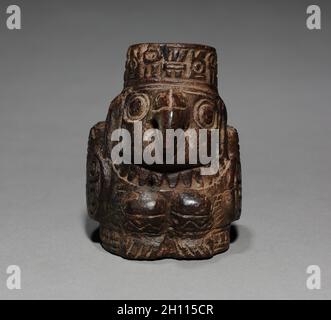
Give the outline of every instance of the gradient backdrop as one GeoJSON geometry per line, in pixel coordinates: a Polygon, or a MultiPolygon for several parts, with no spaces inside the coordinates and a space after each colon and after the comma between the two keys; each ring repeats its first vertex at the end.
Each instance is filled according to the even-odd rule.
{"type": "Polygon", "coordinates": [[[330,1],[141,1],[87,1],[1,0],[0,7],[0,297],[8,299],[34,298],[104,298],[143,299],[170,298],[175,299],[276,298],[331,298],[331,104],[331,48],[330,1]],[[219,60],[219,89],[228,109],[230,123],[239,129],[243,170],[243,203],[242,218],[236,223],[239,235],[227,252],[206,261],[184,261],[166,260],[151,262],[128,261],[108,253],[89,238],[98,225],[86,217],[85,198],[85,163],[88,133],[91,126],[106,117],[109,101],[122,90],[126,48],[136,42],[188,42],[209,44],[217,49],[219,60]],[[306,9],[309,4],[320,4],[322,11],[322,31],[309,31],[306,27],[306,9]],[[21,5],[22,13],[22,30],[12,31],[6,29],[6,7],[11,4],[21,5]],[[22,289],[9,291],[6,286],[6,267],[12,264],[20,265],[22,272],[22,289]],[[306,287],[306,267],[312,264],[319,265],[322,271],[322,289],[310,291],[306,287]]]}

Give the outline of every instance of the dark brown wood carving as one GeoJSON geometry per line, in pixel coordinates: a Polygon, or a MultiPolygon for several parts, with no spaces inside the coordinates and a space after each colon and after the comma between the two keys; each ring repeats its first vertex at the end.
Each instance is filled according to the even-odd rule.
{"type": "MultiPolygon", "coordinates": [[[[179,44],[147,44],[134,45],[128,48],[123,91],[111,103],[106,121],[97,123],[90,131],[88,146],[86,191],[89,216],[100,223],[100,236],[103,247],[108,251],[129,259],[158,259],[162,258],[195,259],[208,258],[228,249],[230,241],[230,224],[239,218],[241,213],[241,171],[237,130],[227,124],[227,110],[217,90],[217,58],[215,48],[203,45],[179,44]],[[219,168],[215,175],[202,175],[200,169],[202,164],[190,164],[186,156],[184,164],[134,164],[113,164],[111,157],[111,150],[117,142],[111,140],[112,133],[119,128],[126,129],[133,134],[136,121],[141,121],[143,131],[154,128],[164,132],[168,129],[219,129],[219,168]]],[[[132,144],[132,155],[136,152],[136,146],[132,144]]]]}

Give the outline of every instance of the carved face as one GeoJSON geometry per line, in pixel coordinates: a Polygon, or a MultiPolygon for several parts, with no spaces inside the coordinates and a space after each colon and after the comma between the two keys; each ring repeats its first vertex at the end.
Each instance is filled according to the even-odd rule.
{"type": "MultiPolygon", "coordinates": [[[[167,136],[166,132],[170,129],[176,130],[181,128],[185,133],[194,130],[196,133],[197,140],[199,140],[199,130],[204,129],[208,130],[207,143],[207,151],[210,147],[210,129],[222,129],[222,120],[226,121],[226,110],[223,102],[217,93],[211,93],[189,87],[183,87],[166,85],[143,86],[135,89],[131,88],[125,89],[119,102],[114,108],[118,108],[120,112],[115,112],[111,115],[112,129],[117,126],[128,130],[133,138],[135,125],[140,121],[143,135],[148,129],[155,129],[159,130],[163,138],[161,142],[164,152],[164,164],[166,151],[173,147],[175,155],[175,163],[172,168],[167,167],[161,167],[156,165],[150,167],[158,171],[158,169],[175,171],[198,166],[189,164],[189,142],[187,138],[185,141],[185,166],[181,165],[176,166],[177,160],[176,153],[177,149],[177,145],[172,145],[167,136]]],[[[142,147],[145,148],[150,142],[145,140],[142,147]]],[[[136,146],[132,143],[132,154],[134,154],[136,146]]],[[[199,152],[199,143],[197,143],[197,155],[199,152]]]]}
{"type": "Polygon", "coordinates": [[[167,257],[184,258],[205,258],[227,249],[229,245],[229,226],[232,221],[239,218],[241,205],[241,183],[238,138],[237,133],[232,127],[227,126],[227,115],[225,106],[217,91],[216,60],[216,50],[208,46],[172,44],[138,44],[129,48],[126,69],[124,91],[112,101],[106,121],[99,123],[93,127],[90,134],[87,167],[87,198],[89,214],[101,224],[100,234],[103,245],[107,250],[128,258],[139,259],[154,259],[167,257]],[[199,156],[202,148],[210,155],[213,129],[218,129],[219,147],[217,158],[219,165],[217,172],[212,175],[201,175],[200,169],[205,166],[198,156],[196,164],[191,164],[189,139],[185,139],[185,160],[178,165],[179,150],[167,136],[168,129],[195,132],[197,140],[196,152],[199,156]],[[155,143],[161,142],[165,157],[169,148],[174,148],[174,163],[168,164],[163,157],[163,164],[135,163],[136,148],[146,149],[151,141],[143,141],[141,146],[135,144],[136,124],[141,124],[141,136],[156,128],[161,134],[161,138],[155,137],[155,143]],[[132,160],[130,164],[115,164],[111,158],[111,150],[118,142],[111,141],[112,132],[121,128],[130,132],[132,160]],[[198,137],[202,129],[207,130],[207,139],[203,144],[198,137]]]}
{"type": "Polygon", "coordinates": [[[125,125],[130,124],[138,120],[143,121],[143,125],[144,129],[153,128],[163,131],[166,129],[180,129],[187,130],[188,128],[201,129],[219,128],[220,112],[220,105],[221,101],[219,97],[208,95],[204,92],[195,90],[175,87],[141,89],[128,93],[125,100],[124,111],[124,115],[125,125]]]}

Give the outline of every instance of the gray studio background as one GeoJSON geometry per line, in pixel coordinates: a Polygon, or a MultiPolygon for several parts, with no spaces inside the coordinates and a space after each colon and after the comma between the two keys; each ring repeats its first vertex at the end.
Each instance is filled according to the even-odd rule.
{"type": "Polygon", "coordinates": [[[327,1],[85,1],[1,0],[0,5],[0,297],[8,299],[41,298],[180,299],[285,298],[322,299],[331,297],[331,188],[330,151],[331,143],[330,19],[331,9],[327,1]],[[240,235],[226,253],[205,261],[184,261],[166,260],[151,262],[128,261],[108,253],[89,238],[98,225],[86,218],[85,199],[85,160],[88,134],[91,126],[106,117],[109,102],[122,90],[126,50],[129,45],[138,42],[177,42],[207,43],[217,48],[219,60],[219,89],[228,109],[230,123],[239,129],[243,170],[243,203],[242,218],[236,224],[240,235]],[[309,31],[306,27],[306,9],[309,4],[320,4],[322,11],[322,31],[309,31]],[[6,27],[6,7],[11,4],[21,5],[22,13],[22,31],[9,31],[6,27]],[[6,286],[6,267],[12,264],[20,265],[22,272],[22,290],[8,290],[6,286]],[[306,287],[306,267],[312,264],[319,265],[322,271],[322,289],[310,291],[306,287]]]}

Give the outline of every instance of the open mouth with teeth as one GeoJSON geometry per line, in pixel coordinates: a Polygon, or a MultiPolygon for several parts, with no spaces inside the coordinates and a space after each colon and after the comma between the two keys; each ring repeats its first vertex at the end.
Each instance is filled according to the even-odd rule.
{"type": "Polygon", "coordinates": [[[180,166],[176,165],[176,170],[158,170],[162,167],[163,169],[165,165],[157,165],[147,166],[131,164],[122,164],[118,165],[113,165],[113,169],[119,178],[130,184],[138,186],[156,187],[162,190],[177,188],[182,188],[201,189],[212,185],[217,182],[220,176],[220,173],[223,169],[221,165],[215,175],[202,175],[201,172],[202,165],[197,165],[189,167],[185,165],[180,166]]]}

